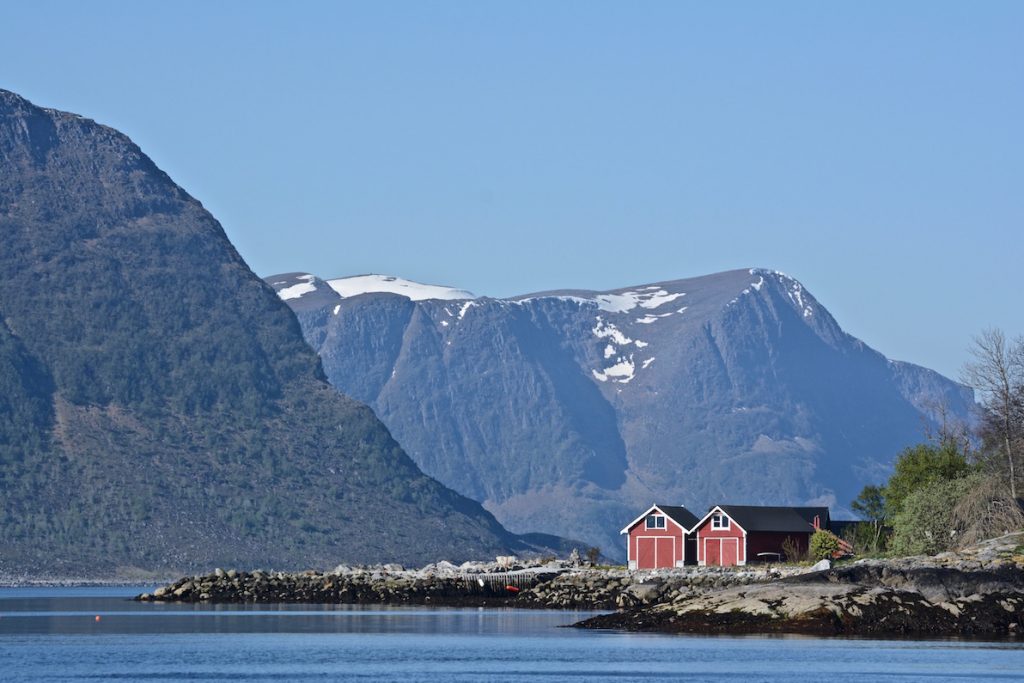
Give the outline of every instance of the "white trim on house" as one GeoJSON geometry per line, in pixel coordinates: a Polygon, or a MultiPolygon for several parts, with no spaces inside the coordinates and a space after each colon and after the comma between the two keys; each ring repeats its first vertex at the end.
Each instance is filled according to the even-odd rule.
{"type": "Polygon", "coordinates": [[[689,533],[693,533],[697,531],[712,515],[716,511],[729,518],[731,523],[735,523],[738,528],[746,534],[746,529],[741,525],[720,507],[716,505],[687,532],[689,533]]]}
{"type": "Polygon", "coordinates": [[[676,521],[669,515],[660,509],[657,504],[652,504],[651,507],[620,531],[620,535],[627,534],[629,533],[630,529],[643,520],[652,512],[656,510],[659,514],[663,515],[666,519],[687,534],[691,532],[676,521]]]}
{"type": "Polygon", "coordinates": [[[645,530],[667,530],[667,516],[663,514],[648,514],[644,520],[645,530]],[[651,524],[652,520],[655,524],[651,524]]]}
{"type": "Polygon", "coordinates": [[[631,522],[625,527],[620,531],[620,535],[624,534],[628,534],[631,528],[644,519],[648,514],[654,510],[658,509],[658,506],[656,504],[652,504],[648,509],[637,518],[631,522]]]}
{"type": "MultiPolygon", "coordinates": [[[[741,561],[739,557],[739,539],[733,536],[731,537],[704,537],[703,551],[701,554],[702,559],[698,562],[699,566],[707,566],[707,541],[719,541],[719,565],[709,565],[712,566],[726,566],[721,563],[723,558],[722,545],[722,541],[731,541],[734,543],[736,552],[736,566],[744,566],[746,558],[741,561]]],[[[745,542],[745,534],[744,539],[745,542]]]]}

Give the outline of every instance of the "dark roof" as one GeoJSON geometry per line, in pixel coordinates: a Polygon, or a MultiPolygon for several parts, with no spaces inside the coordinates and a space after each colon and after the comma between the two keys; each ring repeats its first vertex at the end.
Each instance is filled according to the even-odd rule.
{"type": "Polygon", "coordinates": [[[829,511],[827,507],[785,507],[718,505],[725,513],[747,531],[784,532],[813,532],[813,517],[818,516],[821,528],[829,529],[829,511]]]}
{"type": "Polygon", "coordinates": [[[831,520],[828,527],[835,535],[842,537],[846,533],[849,528],[854,527],[864,522],[857,520],[831,520]]]}
{"type": "Polygon", "coordinates": [[[669,517],[678,524],[687,532],[700,520],[695,515],[686,508],[682,506],[673,506],[657,504],[657,507],[665,513],[669,517]]]}

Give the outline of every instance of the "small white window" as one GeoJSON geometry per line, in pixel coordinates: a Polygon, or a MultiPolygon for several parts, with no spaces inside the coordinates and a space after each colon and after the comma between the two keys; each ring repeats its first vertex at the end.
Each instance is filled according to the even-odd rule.
{"type": "Polygon", "coordinates": [[[665,517],[660,515],[649,515],[646,519],[646,529],[666,529],[665,517]]]}
{"type": "Polygon", "coordinates": [[[716,514],[712,516],[712,529],[730,529],[730,520],[726,515],[722,514],[716,514]]]}

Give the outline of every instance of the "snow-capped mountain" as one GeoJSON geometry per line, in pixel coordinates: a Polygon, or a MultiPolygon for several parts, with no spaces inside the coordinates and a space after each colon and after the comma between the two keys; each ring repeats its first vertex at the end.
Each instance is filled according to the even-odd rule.
{"type": "Polygon", "coordinates": [[[341,297],[328,283],[306,274],[266,278],[282,295],[304,282],[311,288],[286,300],[298,316],[308,342],[319,352],[329,379],[340,390],[369,404],[425,472],[481,502],[511,529],[536,529],[587,540],[613,552],[621,549],[616,532],[652,500],[686,505],[699,511],[711,503],[828,503],[841,511],[865,483],[882,481],[899,449],[924,438],[924,430],[940,403],[953,415],[967,415],[971,391],[927,369],[889,360],[842,330],[826,309],[795,279],[773,270],[747,269],[601,292],[564,289],[510,298],[419,299],[376,292],[341,297]]]}
{"type": "Polygon", "coordinates": [[[277,276],[271,282],[281,299],[286,300],[297,299],[317,291],[324,284],[344,299],[370,293],[390,293],[403,296],[413,301],[433,299],[448,300],[475,299],[475,295],[469,291],[440,285],[425,284],[389,275],[371,274],[352,276],[323,281],[311,274],[303,273],[290,273],[277,276]]]}

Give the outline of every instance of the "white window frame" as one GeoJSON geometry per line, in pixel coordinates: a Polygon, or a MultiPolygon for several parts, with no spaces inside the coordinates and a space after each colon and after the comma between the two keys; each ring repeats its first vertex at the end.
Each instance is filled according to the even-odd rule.
{"type": "Polygon", "coordinates": [[[712,530],[729,530],[731,527],[731,521],[728,515],[721,512],[711,517],[711,526],[712,530]],[[722,524],[722,520],[724,520],[724,524],[722,524]]]}
{"type": "Polygon", "coordinates": [[[666,517],[663,515],[651,514],[646,517],[645,524],[645,529],[659,530],[663,530],[667,529],[666,517]],[[655,524],[655,526],[651,526],[652,517],[655,524]]]}

